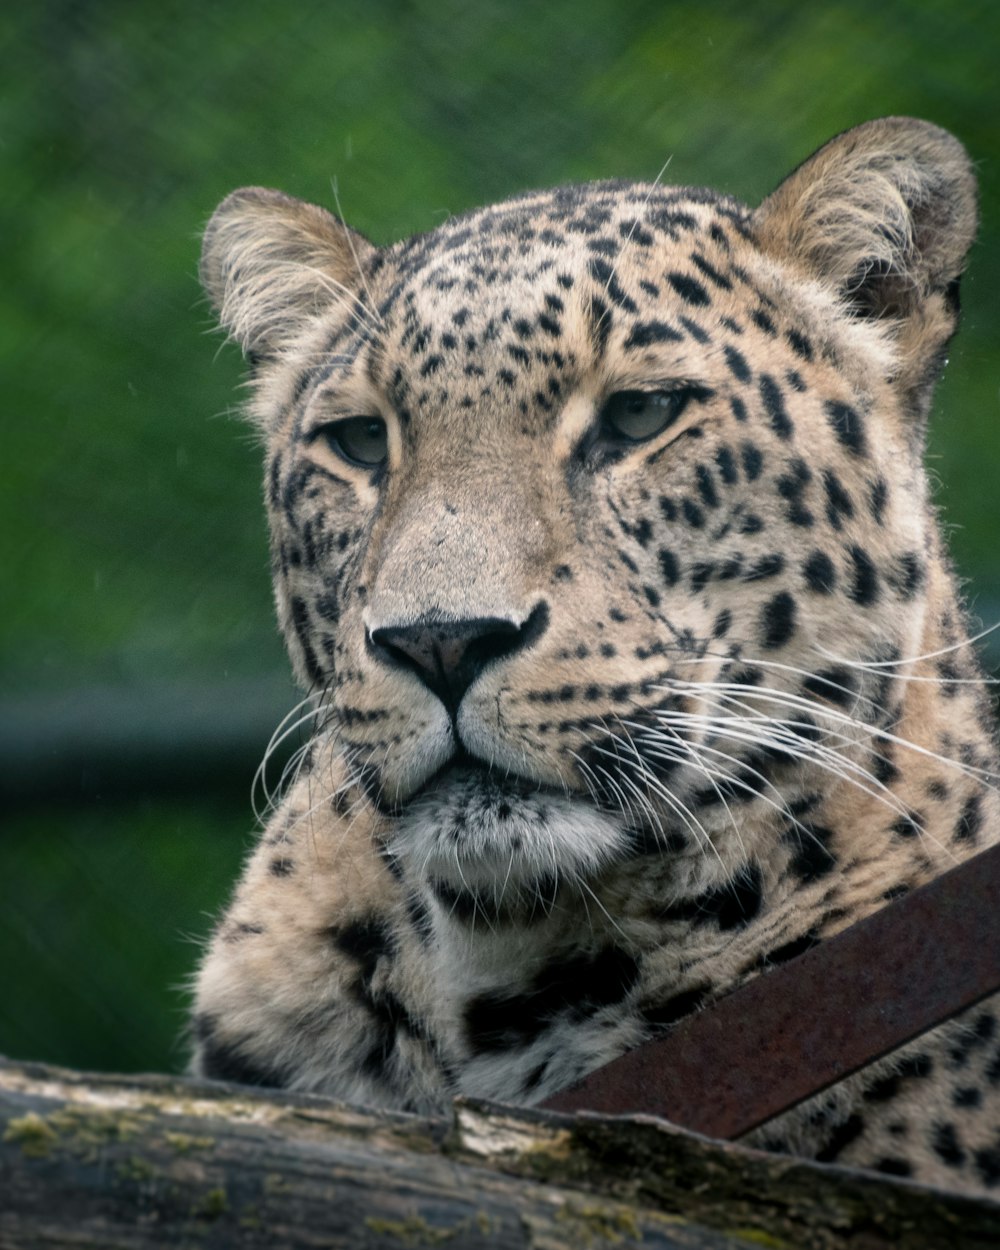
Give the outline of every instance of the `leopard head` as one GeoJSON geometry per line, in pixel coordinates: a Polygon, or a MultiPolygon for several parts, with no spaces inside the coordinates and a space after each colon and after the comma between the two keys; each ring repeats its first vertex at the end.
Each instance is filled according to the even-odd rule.
{"type": "Polygon", "coordinates": [[[266,485],[278,613],[298,677],[321,701],[326,732],[352,779],[382,813],[392,848],[438,878],[479,888],[556,874],[584,876],[651,847],[710,849],[729,874],[816,794],[885,785],[871,764],[873,736],[898,723],[905,694],[898,663],[924,648],[928,617],[945,594],[928,571],[937,540],[921,461],[923,421],[957,313],[957,283],[975,227],[975,190],[967,156],[955,140],[929,123],[890,118],[846,132],[818,151],[755,210],[711,191],[606,181],[516,197],[390,247],[378,248],[326,212],[273,191],[245,188],[223,201],[206,232],[201,274],[212,304],[253,365],[251,414],[266,448],[266,485]]]}

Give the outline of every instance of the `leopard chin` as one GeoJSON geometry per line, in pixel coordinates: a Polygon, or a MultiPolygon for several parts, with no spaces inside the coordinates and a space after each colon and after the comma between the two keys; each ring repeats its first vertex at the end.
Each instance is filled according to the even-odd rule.
{"type": "Polygon", "coordinates": [[[554,897],[562,884],[590,876],[623,854],[633,835],[621,817],[599,809],[586,800],[525,776],[493,769],[462,754],[440,770],[419,791],[392,824],[387,840],[388,852],[409,877],[430,884],[439,896],[452,891],[473,892],[495,910],[528,894],[531,898],[554,897]]]}

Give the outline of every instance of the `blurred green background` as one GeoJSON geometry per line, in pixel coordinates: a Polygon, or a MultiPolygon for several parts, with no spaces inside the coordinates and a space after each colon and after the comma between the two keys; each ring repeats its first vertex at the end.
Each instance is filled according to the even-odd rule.
{"type": "Polygon", "coordinates": [[[553,0],[533,6],[474,0],[340,2],[282,7],[256,0],[193,4],[43,0],[0,17],[0,269],[3,440],[0,455],[0,813],[0,1053],[105,1069],[176,1068],[183,1064],[184,980],[251,838],[250,778],[271,730],[293,698],[271,616],[257,449],[238,419],[240,360],[215,334],[195,281],[199,231],[220,198],[235,186],[258,182],[331,206],[335,181],[347,220],[380,243],[435,226],[449,214],[537,185],[614,175],[652,179],[670,155],[668,181],[712,185],[755,202],[828,136],[869,117],[899,112],[927,117],[953,130],[969,147],[982,177],[984,224],[964,289],[965,321],[936,405],[930,454],[959,567],[982,619],[1000,619],[1000,444],[1000,171],[1000,7],[995,2],[775,4],[553,0]]]}

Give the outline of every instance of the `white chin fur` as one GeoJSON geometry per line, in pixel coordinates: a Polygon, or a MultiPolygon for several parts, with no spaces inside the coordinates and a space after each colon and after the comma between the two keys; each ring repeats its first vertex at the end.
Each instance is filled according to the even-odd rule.
{"type": "Polygon", "coordinates": [[[447,775],[412,803],[398,819],[390,846],[395,858],[406,861],[419,877],[447,882],[457,888],[493,890],[500,882],[510,886],[531,885],[545,878],[563,881],[589,875],[615,855],[627,840],[623,823],[609,814],[603,814],[586,801],[535,787],[519,778],[506,779],[474,770],[459,769],[447,775]]]}

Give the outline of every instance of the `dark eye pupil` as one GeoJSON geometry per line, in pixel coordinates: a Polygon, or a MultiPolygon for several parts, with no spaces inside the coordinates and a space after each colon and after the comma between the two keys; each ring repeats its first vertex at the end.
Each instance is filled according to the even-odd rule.
{"type": "Polygon", "coordinates": [[[334,452],[350,463],[364,467],[376,467],[387,458],[387,433],[385,423],[380,418],[356,417],[333,422],[320,428],[320,432],[334,452]]]}
{"type": "Polygon", "coordinates": [[[614,394],[606,402],[601,412],[601,427],[606,436],[619,441],[640,442],[653,438],[669,427],[680,415],[692,393],[687,388],[674,391],[643,392],[639,391],[625,391],[614,394]]]}

